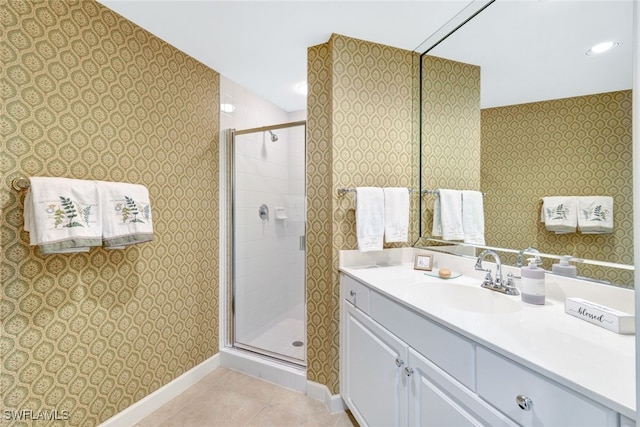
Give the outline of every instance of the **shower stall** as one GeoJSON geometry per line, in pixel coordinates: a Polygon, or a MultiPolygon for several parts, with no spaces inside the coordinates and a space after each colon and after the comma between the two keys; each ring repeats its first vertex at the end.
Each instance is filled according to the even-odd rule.
{"type": "Polygon", "coordinates": [[[229,131],[229,159],[231,223],[230,278],[228,309],[228,346],[304,367],[306,363],[305,257],[305,233],[306,211],[305,182],[305,121],[249,129],[229,131]]]}

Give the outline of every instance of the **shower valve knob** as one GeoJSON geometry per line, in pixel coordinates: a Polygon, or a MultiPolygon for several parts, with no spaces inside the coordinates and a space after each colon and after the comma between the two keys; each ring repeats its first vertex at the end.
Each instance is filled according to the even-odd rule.
{"type": "Polygon", "coordinates": [[[259,208],[258,213],[261,220],[269,220],[269,209],[267,205],[266,204],[262,204],[259,208]]]}

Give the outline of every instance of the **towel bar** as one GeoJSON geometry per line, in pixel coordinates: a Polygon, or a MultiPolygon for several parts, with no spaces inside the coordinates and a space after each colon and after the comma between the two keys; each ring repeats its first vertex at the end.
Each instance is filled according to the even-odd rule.
{"type": "MultiPolygon", "coordinates": [[[[437,189],[433,190],[427,189],[421,191],[421,194],[425,195],[438,194],[439,194],[439,190],[437,189]]],[[[483,194],[481,195],[486,196],[486,193],[484,192],[481,193],[483,194]]]]}
{"type": "Polygon", "coordinates": [[[20,191],[27,190],[30,186],[30,182],[28,178],[22,177],[18,177],[13,179],[11,183],[11,187],[16,191],[20,191]]]}
{"type": "MultiPolygon", "coordinates": [[[[339,196],[343,196],[349,193],[354,193],[356,192],[356,188],[339,188],[337,191],[337,192],[339,196]]],[[[408,188],[409,193],[414,193],[415,191],[414,189],[408,188]]]]}

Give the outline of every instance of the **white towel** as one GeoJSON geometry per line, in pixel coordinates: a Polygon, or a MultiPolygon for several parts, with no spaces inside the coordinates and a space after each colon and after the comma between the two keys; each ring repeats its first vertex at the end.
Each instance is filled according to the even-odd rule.
{"type": "Polygon", "coordinates": [[[98,182],[98,190],[100,194],[100,201],[103,214],[103,231],[102,238],[104,247],[108,249],[119,249],[124,246],[153,240],[153,229],[150,200],[147,188],[142,185],[112,182],[98,182]]]}
{"type": "Polygon", "coordinates": [[[464,236],[464,242],[467,243],[484,245],[485,241],[484,232],[485,228],[484,223],[483,194],[478,191],[462,191],[462,224],[464,236]]]}
{"type": "Polygon", "coordinates": [[[586,196],[578,198],[578,227],[581,233],[586,234],[604,234],[613,232],[613,198],[608,196],[586,196]]]}
{"type": "Polygon", "coordinates": [[[460,191],[445,189],[438,189],[436,193],[434,204],[434,221],[432,234],[435,236],[442,236],[443,240],[464,240],[464,233],[462,225],[462,196],[460,191]]]}
{"type": "Polygon", "coordinates": [[[384,226],[384,193],[382,188],[374,187],[358,187],[356,190],[356,223],[358,247],[361,252],[383,250],[384,226]]]}
{"type": "Polygon", "coordinates": [[[577,198],[568,196],[549,196],[543,198],[543,203],[541,211],[541,221],[544,223],[547,230],[555,232],[557,234],[563,234],[575,232],[577,228],[577,217],[578,203],[577,198]]]}
{"type": "Polygon", "coordinates": [[[405,187],[389,187],[383,189],[384,193],[384,215],[385,227],[384,234],[386,242],[408,242],[409,216],[409,190],[405,187]]]}
{"type": "Polygon", "coordinates": [[[93,246],[101,246],[102,218],[99,206],[99,197],[95,182],[65,178],[43,177],[30,177],[30,187],[25,198],[24,215],[24,229],[30,233],[30,245],[37,245],[43,254],[86,252],[93,246]]]}

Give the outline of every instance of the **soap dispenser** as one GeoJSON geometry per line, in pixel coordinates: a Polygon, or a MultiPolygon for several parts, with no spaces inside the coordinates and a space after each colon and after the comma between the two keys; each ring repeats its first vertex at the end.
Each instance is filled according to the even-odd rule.
{"type": "Polygon", "coordinates": [[[528,303],[532,304],[545,305],[545,273],[544,269],[538,267],[535,262],[535,258],[528,259],[529,265],[521,268],[521,285],[522,283],[521,295],[522,301],[528,303]]]}
{"type": "Polygon", "coordinates": [[[560,262],[552,265],[552,273],[559,275],[575,278],[577,275],[577,269],[575,265],[570,265],[568,261],[573,257],[566,255],[561,258],[560,262]]]}

